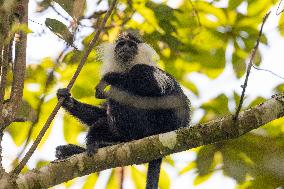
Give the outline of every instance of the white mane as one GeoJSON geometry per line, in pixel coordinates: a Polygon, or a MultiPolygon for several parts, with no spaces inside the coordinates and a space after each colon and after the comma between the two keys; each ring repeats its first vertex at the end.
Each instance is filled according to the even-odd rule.
{"type": "MultiPolygon", "coordinates": [[[[125,70],[116,63],[114,56],[114,52],[115,44],[109,43],[105,43],[101,45],[100,45],[97,52],[99,53],[99,59],[103,62],[101,70],[102,76],[110,72],[124,72],[125,70]]],[[[138,46],[138,53],[133,60],[131,65],[133,66],[137,64],[144,64],[153,66],[157,66],[156,62],[159,60],[159,56],[151,46],[145,43],[139,43],[138,46]]]]}

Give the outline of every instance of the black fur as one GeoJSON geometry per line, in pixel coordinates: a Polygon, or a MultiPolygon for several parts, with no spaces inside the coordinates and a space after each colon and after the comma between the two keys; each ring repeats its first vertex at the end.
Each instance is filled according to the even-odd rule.
{"type": "MultiPolygon", "coordinates": [[[[180,100],[184,102],[184,106],[181,108],[184,114],[178,114],[178,110],[174,108],[168,109],[143,109],[123,104],[112,99],[107,99],[104,107],[97,107],[82,103],[71,97],[67,89],[60,89],[57,93],[58,97],[64,97],[63,107],[71,114],[90,127],[86,137],[87,149],[88,154],[93,154],[98,148],[114,144],[143,138],[149,136],[174,130],[188,125],[190,120],[190,112],[189,101],[185,95],[177,82],[171,75],[156,67],[143,64],[136,64],[123,73],[108,73],[102,78],[101,83],[108,84],[126,92],[131,95],[136,96],[141,98],[148,97],[158,98],[173,95],[179,96],[180,100]]],[[[158,185],[159,174],[160,172],[161,159],[149,163],[147,182],[147,189],[156,189],[158,185]]],[[[75,150],[68,149],[70,148],[61,146],[56,149],[56,157],[60,159],[70,155],[82,152],[80,148],[74,146],[75,150]],[[69,152],[64,151],[69,150],[69,152]]],[[[104,97],[102,89],[98,86],[97,91],[97,97],[104,97]]],[[[135,47],[132,53],[136,53],[135,47]]]]}
{"type": "Polygon", "coordinates": [[[156,189],[158,188],[158,184],[160,172],[161,167],[162,159],[158,159],[150,162],[149,163],[147,174],[146,185],[146,189],[156,189]]]}

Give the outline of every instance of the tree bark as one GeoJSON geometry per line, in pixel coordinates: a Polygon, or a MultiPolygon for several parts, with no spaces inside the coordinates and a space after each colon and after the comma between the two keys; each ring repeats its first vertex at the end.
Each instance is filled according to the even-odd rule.
{"type": "Polygon", "coordinates": [[[231,115],[202,124],[191,126],[174,131],[145,138],[138,140],[99,149],[97,153],[93,157],[89,157],[84,153],[73,156],[68,159],[49,163],[50,164],[39,169],[35,169],[19,176],[16,181],[17,183],[17,187],[21,189],[30,189],[47,188],[67,181],[77,177],[87,175],[91,173],[111,168],[144,163],[160,158],[170,154],[179,152],[204,145],[210,144],[238,137],[271,121],[281,117],[284,115],[284,95],[283,94],[272,97],[273,98],[253,108],[240,112],[237,123],[233,121],[233,116],[231,115]]]}

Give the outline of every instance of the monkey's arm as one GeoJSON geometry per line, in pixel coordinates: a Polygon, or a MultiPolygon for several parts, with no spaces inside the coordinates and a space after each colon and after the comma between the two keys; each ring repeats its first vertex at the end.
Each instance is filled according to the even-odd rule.
{"type": "Polygon", "coordinates": [[[71,95],[67,89],[65,88],[63,89],[59,89],[57,92],[57,96],[58,98],[62,97],[66,99],[63,102],[62,107],[69,112],[69,113],[77,118],[84,123],[90,126],[91,125],[95,123],[99,118],[106,117],[106,110],[98,107],[83,103],[82,103],[71,97],[71,95]]]}
{"type": "Polygon", "coordinates": [[[96,98],[100,99],[104,99],[107,98],[106,95],[105,88],[109,85],[120,88],[124,88],[125,85],[127,81],[127,77],[126,74],[119,73],[113,72],[109,73],[108,73],[104,76],[103,77],[99,83],[96,87],[96,95],[95,93],[96,98]]]}

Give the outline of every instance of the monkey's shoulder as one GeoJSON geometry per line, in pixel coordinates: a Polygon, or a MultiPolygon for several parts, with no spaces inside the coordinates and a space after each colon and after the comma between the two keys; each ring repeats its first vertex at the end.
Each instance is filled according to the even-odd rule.
{"type": "Polygon", "coordinates": [[[140,77],[140,79],[148,79],[162,81],[174,82],[176,81],[174,77],[168,73],[159,68],[158,67],[144,64],[135,64],[130,70],[128,74],[133,77],[140,77]]]}
{"type": "Polygon", "coordinates": [[[131,91],[143,96],[160,96],[173,94],[177,93],[181,93],[181,91],[180,87],[178,83],[175,79],[174,77],[162,70],[157,67],[143,64],[138,64],[134,66],[133,66],[131,70],[129,71],[128,76],[128,87],[131,91]]]}

